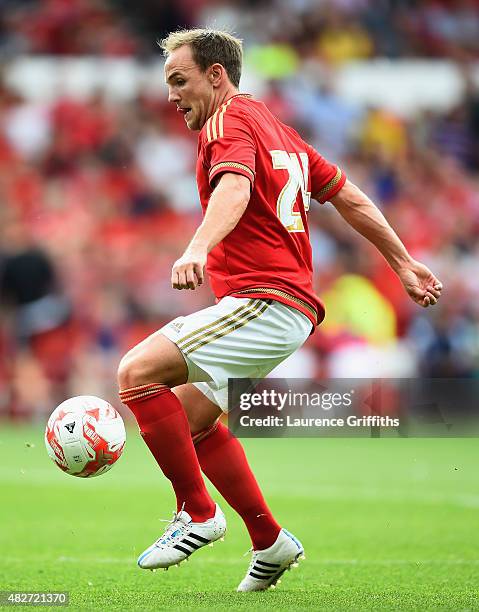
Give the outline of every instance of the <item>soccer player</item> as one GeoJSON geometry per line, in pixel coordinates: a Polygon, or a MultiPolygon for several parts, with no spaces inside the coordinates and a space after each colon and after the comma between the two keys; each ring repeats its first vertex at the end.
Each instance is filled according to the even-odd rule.
{"type": "Polygon", "coordinates": [[[264,104],[239,90],[242,61],[242,41],[222,31],[198,29],[171,33],[162,43],[169,97],[189,129],[199,131],[197,181],[204,218],[184,253],[172,268],[171,280],[173,288],[194,290],[203,283],[205,266],[217,305],[177,318],[136,346],[123,357],[119,369],[120,397],[136,416],[143,438],[176,493],[177,511],[164,534],[137,559],[140,568],[150,569],[175,565],[203,546],[223,537],[226,530],[225,516],[207,492],[201,470],[246,523],[253,545],[252,560],[238,591],[263,590],[276,583],[280,575],[304,554],[301,542],[277,523],[266,503],[246,459],[240,443],[218,419],[227,409],[228,377],[262,377],[302,345],[324,316],[324,307],[312,288],[312,260],[307,217],[311,197],[321,203],[330,200],[345,220],[378,248],[397,274],[409,296],[423,308],[437,303],[443,286],[428,268],[413,259],[377,207],[334,165],[325,160],[292,129],[275,118],[264,104]]]}

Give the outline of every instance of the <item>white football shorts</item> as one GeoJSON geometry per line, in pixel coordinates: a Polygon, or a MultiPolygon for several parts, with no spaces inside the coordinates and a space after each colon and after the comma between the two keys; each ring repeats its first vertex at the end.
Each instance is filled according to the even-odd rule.
{"type": "Polygon", "coordinates": [[[188,315],[176,318],[158,331],[176,344],[183,354],[189,370],[188,382],[193,384],[213,402],[217,404],[224,412],[228,412],[228,378],[263,378],[277,365],[299,348],[311,334],[312,324],[308,317],[294,308],[273,300],[230,297],[225,297],[215,305],[188,315]]]}

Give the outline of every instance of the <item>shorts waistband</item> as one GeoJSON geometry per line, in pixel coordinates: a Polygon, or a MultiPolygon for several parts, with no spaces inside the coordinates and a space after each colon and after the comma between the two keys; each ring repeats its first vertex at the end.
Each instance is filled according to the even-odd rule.
{"type": "Polygon", "coordinates": [[[250,295],[255,293],[268,294],[282,297],[305,308],[314,317],[317,322],[318,318],[318,311],[314,308],[307,302],[282,290],[269,287],[254,287],[256,288],[247,289],[233,292],[235,295],[246,294],[250,295]]]}

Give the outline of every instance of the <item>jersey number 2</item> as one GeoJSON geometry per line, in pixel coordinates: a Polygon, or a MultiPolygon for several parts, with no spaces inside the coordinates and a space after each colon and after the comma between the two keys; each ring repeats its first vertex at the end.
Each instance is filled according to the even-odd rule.
{"type": "Polygon", "coordinates": [[[307,191],[309,168],[309,162],[307,153],[303,152],[297,153],[289,153],[283,150],[270,150],[272,161],[273,169],[287,170],[288,174],[288,179],[286,183],[283,187],[277,199],[277,214],[282,223],[289,232],[305,232],[304,226],[300,212],[294,210],[294,208],[300,189],[305,212],[309,211],[311,193],[307,191]]]}

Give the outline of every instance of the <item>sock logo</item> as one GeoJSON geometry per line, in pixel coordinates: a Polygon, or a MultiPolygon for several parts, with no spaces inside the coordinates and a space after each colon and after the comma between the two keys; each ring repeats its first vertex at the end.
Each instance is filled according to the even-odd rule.
{"type": "Polygon", "coordinates": [[[70,434],[72,434],[75,426],[75,425],[74,421],[73,423],[65,424],[65,428],[67,429],[70,434]]]}

